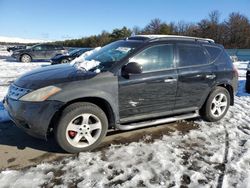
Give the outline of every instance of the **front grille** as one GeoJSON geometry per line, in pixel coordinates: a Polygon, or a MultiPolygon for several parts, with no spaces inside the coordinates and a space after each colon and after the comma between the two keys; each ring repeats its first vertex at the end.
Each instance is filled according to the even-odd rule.
{"type": "Polygon", "coordinates": [[[27,89],[15,86],[14,84],[11,84],[9,88],[8,94],[7,95],[9,98],[17,100],[31,91],[30,89],[27,89]]]}

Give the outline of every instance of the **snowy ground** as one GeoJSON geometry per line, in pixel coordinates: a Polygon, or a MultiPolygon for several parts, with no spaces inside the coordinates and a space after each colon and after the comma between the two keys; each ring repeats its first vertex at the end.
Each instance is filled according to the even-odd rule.
{"type": "MultiPolygon", "coordinates": [[[[146,135],[144,141],[131,143],[124,145],[114,145],[105,150],[94,152],[82,153],[77,157],[66,158],[58,162],[50,163],[44,163],[28,169],[18,171],[12,170],[5,170],[0,173],[0,187],[37,187],[114,187],[178,187],[182,186],[193,187],[250,187],[250,95],[244,92],[245,72],[246,62],[239,62],[235,64],[240,68],[240,91],[235,99],[235,105],[231,107],[227,115],[222,121],[215,123],[209,123],[205,122],[200,119],[196,119],[194,123],[199,125],[198,129],[192,130],[185,134],[178,132],[173,133],[154,140],[146,135]]],[[[22,64],[5,60],[0,60],[0,78],[2,86],[0,100],[5,94],[8,83],[12,81],[15,76],[31,69],[45,64],[22,64]],[[13,78],[1,79],[8,76],[13,78]]]]}

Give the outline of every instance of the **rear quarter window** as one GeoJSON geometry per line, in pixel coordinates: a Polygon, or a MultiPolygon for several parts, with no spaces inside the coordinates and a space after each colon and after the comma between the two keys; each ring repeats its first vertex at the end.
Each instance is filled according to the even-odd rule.
{"type": "Polygon", "coordinates": [[[222,51],[222,49],[218,47],[206,45],[204,45],[204,46],[208,52],[210,56],[211,61],[214,62],[218,57],[222,51]]]}
{"type": "Polygon", "coordinates": [[[177,44],[178,51],[179,57],[179,67],[191,66],[198,65],[203,65],[208,64],[208,59],[206,54],[202,47],[200,45],[192,44],[177,44]]]}
{"type": "Polygon", "coordinates": [[[224,49],[222,53],[219,53],[221,54],[217,57],[219,58],[216,58],[215,62],[216,64],[220,64],[224,66],[224,65],[228,65],[232,66],[232,61],[229,56],[224,49]]]}

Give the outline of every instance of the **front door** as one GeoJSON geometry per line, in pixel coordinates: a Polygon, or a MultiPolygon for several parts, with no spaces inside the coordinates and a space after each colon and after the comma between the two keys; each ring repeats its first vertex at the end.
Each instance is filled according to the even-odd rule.
{"type": "Polygon", "coordinates": [[[36,59],[38,60],[39,59],[44,59],[46,55],[46,50],[47,52],[46,47],[46,46],[42,44],[43,45],[38,45],[33,48],[33,53],[32,51],[33,55],[33,57],[31,58],[36,59]]]}
{"type": "Polygon", "coordinates": [[[162,44],[149,47],[143,50],[128,61],[131,62],[135,62],[141,65],[144,71],[140,74],[133,74],[126,78],[119,76],[119,107],[121,122],[126,122],[139,120],[166,115],[172,111],[175,103],[175,98],[177,86],[177,73],[174,64],[174,49],[173,44],[162,44]]]}

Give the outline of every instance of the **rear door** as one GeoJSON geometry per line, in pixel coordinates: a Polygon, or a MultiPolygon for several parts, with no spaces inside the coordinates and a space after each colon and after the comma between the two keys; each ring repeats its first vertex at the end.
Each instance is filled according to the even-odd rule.
{"type": "Polygon", "coordinates": [[[173,110],[175,99],[177,84],[177,73],[175,68],[174,59],[174,44],[159,44],[147,48],[142,51],[129,60],[129,62],[135,62],[142,65],[143,71],[141,74],[136,74],[132,75],[131,74],[129,78],[125,78],[119,75],[119,109],[120,113],[121,121],[124,122],[139,120],[153,117],[157,117],[169,113],[173,110]]]}
{"type": "Polygon", "coordinates": [[[177,92],[176,99],[175,110],[180,110],[184,109],[189,110],[193,110],[198,109],[208,95],[210,91],[212,86],[216,79],[216,75],[214,73],[214,64],[211,64],[206,50],[198,43],[177,43],[177,65],[178,79],[177,92]]]}
{"type": "Polygon", "coordinates": [[[53,45],[46,45],[46,59],[50,59],[56,55],[58,54],[56,47],[53,45]]]}

